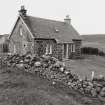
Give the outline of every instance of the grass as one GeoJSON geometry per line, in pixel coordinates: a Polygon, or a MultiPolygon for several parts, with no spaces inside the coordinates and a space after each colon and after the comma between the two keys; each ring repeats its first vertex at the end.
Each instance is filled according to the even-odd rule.
{"type": "Polygon", "coordinates": [[[0,70],[0,105],[105,105],[97,99],[91,98],[84,96],[77,92],[71,89],[67,89],[69,88],[65,86],[61,83],[57,83],[54,87],[49,80],[41,78],[36,74],[32,74],[24,72],[23,70],[19,70],[15,68],[9,69],[8,70],[5,68],[0,70]]]}
{"type": "Polygon", "coordinates": [[[85,59],[81,59],[75,60],[66,61],[66,65],[72,72],[77,74],[82,78],[84,78],[86,76],[89,78],[91,78],[91,72],[94,71],[95,72],[95,76],[97,76],[101,75],[105,76],[105,57],[92,55],[88,55],[84,57],[86,58],[85,59]]]}

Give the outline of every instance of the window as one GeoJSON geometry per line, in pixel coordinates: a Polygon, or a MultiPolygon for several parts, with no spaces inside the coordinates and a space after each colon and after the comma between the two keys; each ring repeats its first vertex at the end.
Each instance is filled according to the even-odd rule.
{"type": "Polygon", "coordinates": [[[24,44],[24,47],[26,47],[26,44],[24,44]]]}
{"type": "Polygon", "coordinates": [[[67,58],[68,60],[69,51],[69,47],[68,43],[65,43],[64,46],[64,58],[67,58]]]}
{"type": "Polygon", "coordinates": [[[46,47],[46,54],[52,54],[52,45],[51,44],[47,44],[46,47]]]}
{"type": "Polygon", "coordinates": [[[23,48],[26,48],[27,46],[27,42],[23,40],[22,44],[23,42],[23,48]]]}
{"type": "Polygon", "coordinates": [[[73,52],[75,52],[75,44],[73,44],[73,52]]]}
{"type": "Polygon", "coordinates": [[[3,52],[6,53],[9,51],[8,46],[7,44],[3,44],[3,52]]]}
{"type": "Polygon", "coordinates": [[[49,50],[48,52],[49,47],[47,43],[46,48],[46,54],[48,54],[49,50]]]}
{"type": "Polygon", "coordinates": [[[75,52],[75,44],[71,44],[71,52],[75,52]]]}
{"type": "Polygon", "coordinates": [[[22,36],[23,35],[22,28],[20,28],[20,35],[22,36]]]}
{"type": "Polygon", "coordinates": [[[14,44],[14,53],[16,53],[16,46],[14,44]]]}
{"type": "Polygon", "coordinates": [[[50,49],[49,54],[52,54],[52,45],[50,43],[50,49]]]}

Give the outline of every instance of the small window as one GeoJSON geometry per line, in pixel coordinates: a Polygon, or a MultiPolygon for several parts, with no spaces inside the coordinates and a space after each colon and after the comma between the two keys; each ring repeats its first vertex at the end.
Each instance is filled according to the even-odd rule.
{"type": "Polygon", "coordinates": [[[27,46],[27,42],[23,42],[23,47],[26,48],[27,46]]]}
{"type": "Polygon", "coordinates": [[[75,52],[75,44],[72,44],[71,47],[71,52],[75,52]]]}
{"type": "Polygon", "coordinates": [[[58,33],[60,31],[57,29],[55,29],[55,32],[58,33]]]}
{"type": "Polygon", "coordinates": [[[23,35],[22,28],[20,28],[20,35],[22,36],[23,35]]]}
{"type": "Polygon", "coordinates": [[[75,52],[75,44],[73,44],[73,52],[75,52]]]}
{"type": "Polygon", "coordinates": [[[52,45],[50,43],[50,49],[49,54],[52,54],[52,45]]]}
{"type": "Polygon", "coordinates": [[[24,46],[25,47],[26,47],[25,43],[24,46]]]}
{"type": "Polygon", "coordinates": [[[16,53],[16,46],[14,44],[14,53],[16,53]]]}
{"type": "Polygon", "coordinates": [[[8,46],[7,44],[3,44],[3,52],[6,53],[9,51],[8,46]]]}

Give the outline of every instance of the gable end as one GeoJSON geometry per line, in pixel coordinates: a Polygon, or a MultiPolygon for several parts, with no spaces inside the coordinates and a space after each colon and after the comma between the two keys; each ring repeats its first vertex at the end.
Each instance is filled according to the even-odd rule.
{"type": "Polygon", "coordinates": [[[19,16],[16,21],[12,30],[9,36],[9,40],[10,39],[17,25],[20,19],[24,25],[29,33],[32,39],[33,38],[34,38],[32,33],[29,28],[25,22],[22,18],[23,17],[19,16]]]}

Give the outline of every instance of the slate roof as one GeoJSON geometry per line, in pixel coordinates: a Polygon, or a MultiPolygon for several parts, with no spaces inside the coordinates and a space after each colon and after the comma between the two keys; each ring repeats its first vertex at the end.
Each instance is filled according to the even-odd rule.
{"type": "Polygon", "coordinates": [[[24,20],[27,25],[31,31],[35,38],[41,38],[54,39],[60,43],[70,43],[72,42],[72,38],[73,39],[81,40],[81,38],[79,34],[74,28],[70,23],[70,25],[66,23],[61,21],[57,21],[46,19],[36,17],[28,16],[24,19],[24,20]]]}

